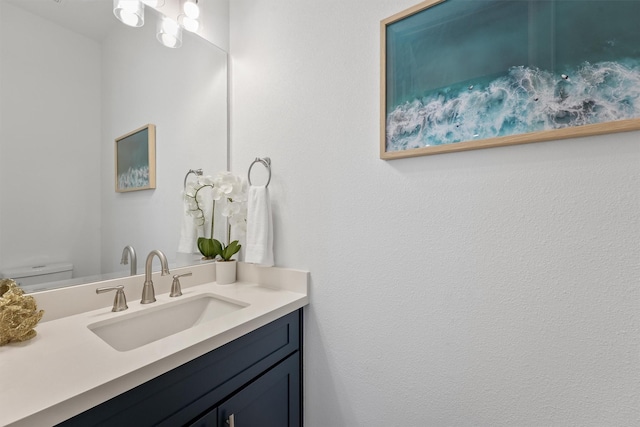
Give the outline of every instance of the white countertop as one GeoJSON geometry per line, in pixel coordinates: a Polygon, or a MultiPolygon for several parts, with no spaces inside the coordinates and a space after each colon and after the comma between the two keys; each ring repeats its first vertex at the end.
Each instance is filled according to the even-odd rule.
{"type": "MultiPolygon", "coordinates": [[[[157,303],[141,305],[137,294],[127,294],[129,309],[118,313],[111,312],[111,303],[114,293],[109,293],[109,306],[60,317],[40,323],[36,328],[38,335],[32,340],[0,347],[0,426],[51,426],[84,411],[248,333],[308,304],[308,272],[275,268],[263,268],[238,263],[238,282],[231,285],[219,285],[213,282],[183,287],[183,299],[203,294],[211,294],[248,304],[248,306],[218,318],[129,351],[117,351],[88,329],[89,324],[177,301],[156,289],[157,303]]],[[[39,307],[47,311],[47,303],[53,304],[59,296],[48,294],[40,298],[35,294],[39,307]]],[[[95,289],[105,283],[89,284],[83,291],[84,295],[95,294],[95,289]]],[[[107,282],[108,287],[119,284],[117,280],[107,282]]],[[[67,304],[73,305],[73,298],[67,304]]]]}

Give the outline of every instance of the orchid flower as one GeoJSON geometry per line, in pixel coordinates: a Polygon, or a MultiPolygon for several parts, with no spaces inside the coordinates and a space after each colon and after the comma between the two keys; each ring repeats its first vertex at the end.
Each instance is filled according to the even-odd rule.
{"type": "MultiPolygon", "coordinates": [[[[218,173],[215,177],[207,176],[200,176],[197,180],[188,183],[184,192],[186,203],[187,214],[193,216],[199,226],[203,226],[205,222],[205,214],[202,207],[205,202],[205,198],[201,190],[208,187],[211,192],[212,201],[211,224],[211,238],[206,240],[216,241],[213,237],[215,212],[216,202],[222,203],[221,214],[228,220],[227,241],[230,242],[231,232],[232,227],[237,231],[243,234],[246,230],[247,204],[247,193],[248,185],[244,180],[230,172],[225,171],[218,173]]],[[[237,248],[236,253],[240,246],[235,241],[237,248]]],[[[218,247],[216,244],[208,247],[218,247]]],[[[216,253],[225,258],[221,253],[216,253]]]]}

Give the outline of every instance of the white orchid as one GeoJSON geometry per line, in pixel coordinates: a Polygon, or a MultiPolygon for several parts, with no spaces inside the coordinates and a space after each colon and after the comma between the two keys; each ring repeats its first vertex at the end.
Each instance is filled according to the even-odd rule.
{"type": "Polygon", "coordinates": [[[233,216],[229,216],[229,222],[232,227],[239,233],[243,234],[246,233],[247,226],[245,216],[245,218],[242,218],[242,215],[237,215],[233,216]]]}
{"type": "MultiPolygon", "coordinates": [[[[213,240],[214,220],[216,203],[222,203],[222,209],[221,214],[228,219],[227,241],[230,241],[231,230],[232,228],[238,232],[246,232],[247,203],[247,183],[239,177],[228,171],[219,172],[215,177],[207,176],[201,176],[195,181],[188,183],[183,194],[187,203],[187,213],[196,219],[197,224],[201,226],[205,224],[205,214],[202,207],[205,202],[205,197],[201,190],[205,188],[209,188],[211,192],[213,207],[211,214],[211,239],[204,240],[213,240]]],[[[203,251],[204,256],[212,256],[205,254],[203,251]]]]}

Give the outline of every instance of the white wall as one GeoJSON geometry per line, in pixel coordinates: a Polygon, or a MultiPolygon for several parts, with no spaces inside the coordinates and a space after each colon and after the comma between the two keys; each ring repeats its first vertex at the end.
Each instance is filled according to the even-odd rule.
{"type": "Polygon", "coordinates": [[[640,133],[635,132],[383,162],[378,157],[379,101],[379,21],[414,4],[414,0],[313,1],[309,0],[234,0],[231,4],[232,106],[232,170],[243,175],[254,156],[271,156],[274,176],[270,188],[274,206],[276,264],[312,271],[311,302],[305,317],[305,426],[440,426],[639,425],[640,415],[640,133]]]}
{"type": "Polygon", "coordinates": [[[205,2],[200,2],[202,18],[202,24],[201,28],[198,32],[201,36],[215,44],[225,51],[229,51],[229,0],[208,0],[205,2]]]}
{"type": "Polygon", "coordinates": [[[103,59],[104,68],[103,91],[104,95],[101,157],[102,161],[102,239],[103,243],[102,270],[108,272],[123,268],[119,266],[121,250],[127,245],[133,245],[138,254],[138,269],[143,269],[145,256],[153,249],[160,249],[173,261],[176,257],[183,207],[182,201],[183,179],[188,170],[202,168],[208,175],[226,169],[227,155],[227,83],[226,54],[198,37],[185,33],[182,48],[170,50],[158,43],[155,36],[156,26],[152,24],[136,29],[120,26],[111,33],[103,43],[103,59]],[[117,194],[114,189],[114,140],[119,137],[148,123],[156,124],[156,189],[117,194]]]}
{"type": "Polygon", "coordinates": [[[0,207],[0,268],[64,261],[73,261],[75,276],[99,273],[100,224],[99,203],[100,174],[98,157],[100,136],[100,47],[98,43],[1,1],[0,56],[2,63],[0,74],[1,95],[0,160],[0,193],[2,200],[0,207]],[[96,159],[90,163],[78,159],[96,159]]]}

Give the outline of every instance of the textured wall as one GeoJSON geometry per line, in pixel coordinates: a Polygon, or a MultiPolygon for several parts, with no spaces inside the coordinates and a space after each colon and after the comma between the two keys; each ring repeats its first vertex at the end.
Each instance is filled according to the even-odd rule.
{"type": "Polygon", "coordinates": [[[411,0],[276,0],[233,0],[231,4],[232,105],[232,170],[244,174],[254,156],[272,156],[274,177],[270,186],[274,206],[276,264],[312,271],[311,302],[305,317],[305,422],[307,427],[408,425],[418,427],[436,425],[497,426],[581,425],[639,425],[640,413],[640,136],[638,132],[490,149],[386,162],[378,159],[379,81],[379,21],[415,3],[411,0]]]}

